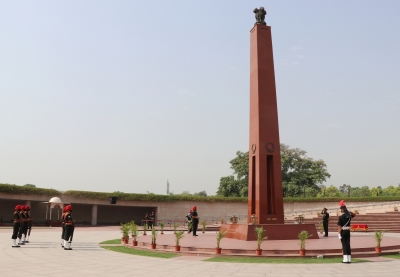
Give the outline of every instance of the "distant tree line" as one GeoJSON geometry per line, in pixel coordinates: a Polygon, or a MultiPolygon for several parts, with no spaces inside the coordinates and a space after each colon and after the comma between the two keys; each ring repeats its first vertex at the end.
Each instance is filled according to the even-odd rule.
{"type": "Polygon", "coordinates": [[[176,194],[172,192],[169,193],[169,195],[173,195],[190,196],[197,196],[206,197],[208,196],[205,190],[198,192],[196,192],[192,194],[188,191],[184,191],[180,194],[176,194]]]}
{"type": "MultiPolygon", "coordinates": [[[[327,166],[323,160],[314,160],[306,155],[307,152],[298,148],[291,148],[287,145],[281,143],[281,161],[282,177],[283,197],[354,197],[387,196],[400,196],[400,183],[397,187],[391,186],[384,189],[380,186],[371,188],[364,186],[358,187],[344,184],[339,187],[321,185],[331,176],[327,170],[327,166]]],[[[217,196],[232,197],[248,197],[249,153],[245,152],[237,151],[235,158],[230,161],[231,167],[233,174],[229,176],[221,177],[219,187],[217,192],[217,196]]]]}
{"type": "Polygon", "coordinates": [[[320,192],[315,196],[320,197],[358,197],[381,196],[400,196],[400,184],[397,186],[393,186],[391,185],[383,189],[381,186],[371,188],[367,186],[358,187],[344,184],[338,187],[331,185],[327,187],[323,185],[320,185],[320,192]]]}

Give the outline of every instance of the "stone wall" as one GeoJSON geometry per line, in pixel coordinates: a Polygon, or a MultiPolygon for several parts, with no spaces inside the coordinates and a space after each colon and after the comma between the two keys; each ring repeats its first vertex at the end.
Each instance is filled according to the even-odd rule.
{"type": "MultiPolygon", "coordinates": [[[[239,218],[239,222],[247,222],[247,203],[217,203],[178,201],[180,202],[160,202],[138,201],[123,201],[117,200],[117,204],[113,205],[107,200],[84,198],[80,198],[67,195],[61,195],[60,199],[66,203],[71,203],[73,208],[73,216],[78,224],[91,225],[116,225],[133,220],[140,224],[146,213],[150,213],[154,211],[156,215],[156,220],[166,221],[170,225],[175,220],[185,221],[185,217],[195,204],[199,214],[200,220],[205,219],[207,224],[218,223],[222,220],[228,223],[231,216],[235,215],[239,218]]],[[[18,204],[31,205],[31,216],[36,224],[44,224],[46,212],[46,204],[42,202],[46,202],[52,197],[40,195],[34,195],[12,194],[0,193],[0,217],[3,216],[3,222],[11,224],[14,207],[18,204]]],[[[316,210],[304,215],[309,217],[313,215],[324,207],[327,207],[331,213],[335,213],[338,209],[338,203],[324,202],[304,202],[302,203],[284,203],[285,217],[291,218],[294,213],[312,210],[316,210]]],[[[378,204],[362,202],[350,202],[346,203],[349,207],[365,205],[364,211],[379,210],[380,212],[391,209],[384,204],[380,210],[378,204]]],[[[57,220],[57,209],[52,210],[52,220],[57,220]]],[[[359,212],[364,212],[361,208],[359,212]]]]}

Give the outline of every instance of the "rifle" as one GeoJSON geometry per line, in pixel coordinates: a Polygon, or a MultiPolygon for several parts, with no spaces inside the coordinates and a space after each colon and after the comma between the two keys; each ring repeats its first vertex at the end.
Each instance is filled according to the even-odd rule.
{"type": "Polygon", "coordinates": [[[32,220],[33,219],[29,218],[30,219],[28,223],[28,231],[29,229],[28,233],[28,237],[29,237],[31,232],[32,226],[32,220]]]}
{"type": "Polygon", "coordinates": [[[75,226],[75,222],[73,221],[74,224],[72,225],[73,227],[72,233],[70,237],[69,243],[71,243],[73,239],[73,237],[75,226]]]}

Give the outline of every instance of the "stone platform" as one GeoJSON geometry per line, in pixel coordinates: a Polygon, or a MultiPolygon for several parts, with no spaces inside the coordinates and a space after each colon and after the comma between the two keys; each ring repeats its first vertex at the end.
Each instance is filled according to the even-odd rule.
{"type": "MultiPolygon", "coordinates": [[[[199,232],[197,238],[188,233],[180,240],[181,250],[181,254],[194,255],[214,255],[216,244],[216,233],[204,233],[199,232]]],[[[322,255],[332,257],[338,257],[342,256],[341,244],[336,233],[329,237],[318,237],[321,239],[308,240],[306,246],[306,256],[313,256],[322,255]]],[[[265,240],[261,246],[264,257],[299,257],[299,239],[296,240],[265,240]]],[[[375,251],[375,240],[373,234],[363,233],[356,233],[351,236],[352,257],[371,257],[380,256],[375,251]]],[[[257,247],[257,241],[247,241],[225,238],[223,238],[220,245],[222,249],[222,255],[237,256],[255,256],[255,250],[257,247]]],[[[161,235],[157,235],[157,251],[174,251],[175,237],[171,232],[161,235]]],[[[384,236],[381,245],[383,254],[400,252],[400,238],[394,237],[384,236]]],[[[150,249],[151,235],[138,237],[138,248],[150,249]]],[[[131,238],[128,245],[132,245],[131,238]]]]}
{"type": "Polygon", "coordinates": [[[253,225],[249,224],[221,224],[220,229],[221,233],[227,231],[225,238],[235,239],[249,241],[257,241],[257,235],[255,231],[256,226],[258,228],[263,227],[264,231],[263,237],[267,237],[269,241],[270,240],[294,240],[298,239],[298,234],[302,231],[308,231],[308,234],[311,235],[310,239],[319,239],[318,234],[316,229],[315,224],[257,224],[253,225]]]}

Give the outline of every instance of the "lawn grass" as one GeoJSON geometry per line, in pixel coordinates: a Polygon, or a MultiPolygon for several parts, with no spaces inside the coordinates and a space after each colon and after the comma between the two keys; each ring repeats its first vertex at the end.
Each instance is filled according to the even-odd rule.
{"type": "Polygon", "coordinates": [[[130,248],[123,246],[101,246],[102,248],[113,251],[121,253],[136,255],[149,257],[162,258],[168,259],[169,258],[173,258],[179,256],[178,254],[170,253],[165,253],[153,251],[130,248]]]}
{"type": "Polygon", "coordinates": [[[382,255],[381,257],[390,258],[396,259],[400,259],[400,254],[384,254],[386,255],[382,255]]]}
{"type": "Polygon", "coordinates": [[[99,243],[100,244],[121,244],[121,238],[117,239],[116,239],[104,241],[99,243]]]}
{"type": "MultiPolygon", "coordinates": [[[[343,259],[341,258],[330,258],[318,259],[314,257],[296,258],[280,258],[246,257],[223,257],[219,256],[204,260],[204,261],[209,262],[219,262],[242,263],[260,263],[283,264],[318,264],[337,263],[341,263],[343,259]]],[[[357,259],[352,259],[352,263],[368,262],[367,260],[357,259]]]]}

